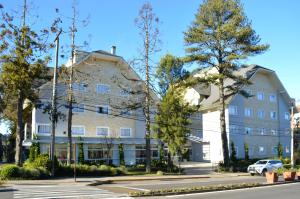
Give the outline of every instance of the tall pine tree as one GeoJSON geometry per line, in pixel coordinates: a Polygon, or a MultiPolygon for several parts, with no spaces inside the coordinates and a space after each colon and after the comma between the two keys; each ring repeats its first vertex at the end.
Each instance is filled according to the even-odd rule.
{"type": "Polygon", "coordinates": [[[156,76],[158,77],[159,83],[160,92],[162,97],[162,101],[158,106],[158,112],[155,118],[155,123],[154,129],[156,133],[158,139],[159,139],[168,145],[169,153],[170,151],[173,156],[179,153],[182,154],[185,145],[188,137],[190,133],[190,129],[188,127],[191,123],[189,117],[196,109],[196,107],[192,107],[187,103],[183,100],[183,92],[185,87],[181,85],[182,81],[183,80],[188,77],[189,73],[184,69],[184,63],[181,59],[174,56],[170,54],[168,54],[161,58],[160,63],[156,72],[156,76]]]}
{"type": "Polygon", "coordinates": [[[46,65],[49,59],[43,56],[47,46],[43,36],[48,35],[49,31],[43,30],[40,35],[34,31],[28,26],[25,23],[27,8],[26,1],[24,1],[23,14],[21,27],[19,24],[13,17],[3,10],[4,9],[2,5],[0,5],[1,12],[0,35],[1,40],[0,43],[0,53],[1,67],[0,82],[2,89],[2,96],[5,109],[14,110],[11,114],[7,112],[7,118],[11,119],[14,124],[16,131],[15,163],[18,165],[22,165],[22,142],[24,138],[24,117],[25,113],[23,110],[23,104],[26,98],[34,100],[36,96],[33,89],[34,85],[36,79],[42,79],[46,77],[47,71],[46,65]]]}
{"type": "Polygon", "coordinates": [[[260,39],[259,37],[252,28],[250,22],[245,15],[242,4],[237,0],[205,0],[196,14],[196,18],[185,33],[184,38],[187,47],[186,50],[187,55],[185,61],[190,62],[195,62],[199,64],[199,69],[210,68],[217,72],[210,74],[206,77],[206,80],[219,87],[219,95],[220,125],[223,153],[223,160],[225,165],[229,166],[229,158],[228,141],[226,133],[225,112],[225,100],[238,93],[248,96],[247,94],[241,90],[242,86],[249,83],[244,77],[236,75],[234,72],[238,70],[240,65],[239,61],[255,55],[261,54],[268,49],[269,45],[260,45],[260,39]],[[234,83],[228,86],[223,83],[227,79],[231,79],[234,83]]]}
{"type": "Polygon", "coordinates": [[[175,155],[183,152],[184,146],[190,133],[189,125],[191,124],[191,120],[189,118],[195,109],[185,102],[182,95],[183,91],[183,88],[172,86],[171,85],[163,98],[158,108],[158,112],[155,118],[155,122],[154,129],[159,139],[168,145],[168,148],[172,155],[175,155]]]}

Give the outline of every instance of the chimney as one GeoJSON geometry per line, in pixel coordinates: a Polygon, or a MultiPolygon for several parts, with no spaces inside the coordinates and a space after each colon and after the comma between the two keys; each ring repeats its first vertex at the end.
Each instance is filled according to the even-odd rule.
{"type": "Polygon", "coordinates": [[[116,46],[112,46],[111,49],[111,54],[116,55],[116,46]]]}

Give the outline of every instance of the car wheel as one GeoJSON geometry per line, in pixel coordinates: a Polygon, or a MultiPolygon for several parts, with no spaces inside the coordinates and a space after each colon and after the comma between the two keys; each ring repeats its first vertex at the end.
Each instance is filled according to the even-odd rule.
{"type": "Polygon", "coordinates": [[[262,174],[261,172],[262,176],[265,176],[267,171],[267,169],[263,169],[262,174]]]}

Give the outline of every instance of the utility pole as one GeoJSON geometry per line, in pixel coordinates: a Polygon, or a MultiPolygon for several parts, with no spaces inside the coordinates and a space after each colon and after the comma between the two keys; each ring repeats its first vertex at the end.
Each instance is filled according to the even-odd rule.
{"type": "Polygon", "coordinates": [[[75,20],[76,14],[75,5],[73,5],[73,13],[71,33],[71,38],[72,42],[71,47],[71,59],[70,74],[69,78],[68,97],[68,124],[67,128],[68,140],[68,147],[67,156],[68,154],[67,160],[67,164],[70,165],[72,161],[71,162],[72,152],[72,121],[73,97],[73,68],[75,52],[75,31],[76,33],[75,20]]]}
{"type": "Polygon", "coordinates": [[[53,86],[52,99],[52,103],[51,120],[52,132],[51,137],[52,135],[51,150],[51,159],[52,163],[51,176],[55,176],[55,131],[57,116],[56,98],[57,92],[57,88],[56,90],[57,84],[57,71],[58,65],[59,47],[59,37],[62,31],[61,29],[54,40],[56,43],[56,55],[54,71],[53,78],[53,86]]]}

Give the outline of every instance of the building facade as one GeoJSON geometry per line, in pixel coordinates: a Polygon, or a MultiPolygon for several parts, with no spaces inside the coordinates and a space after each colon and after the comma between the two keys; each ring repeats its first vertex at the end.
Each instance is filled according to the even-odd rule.
{"type": "MultiPolygon", "coordinates": [[[[254,65],[241,68],[238,72],[238,75],[241,75],[249,79],[252,84],[242,89],[251,95],[248,99],[238,93],[226,101],[226,125],[229,151],[230,149],[230,143],[233,141],[238,158],[245,158],[245,146],[248,146],[250,158],[259,158],[276,157],[279,142],[283,148],[283,156],[290,156],[291,144],[291,134],[290,111],[292,99],[291,99],[274,71],[266,68],[254,65]]],[[[185,99],[192,104],[200,104],[200,112],[202,119],[202,128],[199,128],[199,132],[202,130],[200,138],[202,142],[197,143],[197,147],[192,148],[192,154],[196,153],[200,154],[199,159],[212,162],[217,163],[223,160],[222,144],[220,126],[220,115],[219,94],[218,87],[213,85],[204,88],[198,87],[186,89],[185,99]]],[[[226,80],[225,85],[233,84],[232,80],[226,80]]]]}
{"type": "MultiPolygon", "coordinates": [[[[142,107],[138,107],[144,100],[144,83],[123,58],[115,54],[115,49],[110,53],[103,51],[85,52],[77,51],[74,61],[73,106],[72,137],[74,143],[83,143],[85,160],[92,162],[103,162],[108,160],[115,165],[120,165],[119,154],[119,145],[123,146],[125,165],[131,165],[145,161],[145,121],[142,107]]],[[[32,109],[32,116],[26,124],[24,145],[29,147],[32,142],[40,142],[41,153],[49,153],[50,149],[51,135],[51,125],[50,116],[47,112],[47,106],[51,103],[52,93],[52,82],[47,82],[38,88],[40,104],[32,109]]],[[[68,88],[67,81],[68,77],[63,75],[63,71],[61,71],[57,87],[57,98],[58,110],[60,117],[56,126],[56,155],[60,161],[65,161],[67,157],[67,106],[68,88]]],[[[152,158],[158,158],[157,140],[151,139],[152,158]]],[[[158,100],[154,93],[150,93],[154,102],[158,100]]],[[[78,145],[77,150],[76,159],[78,156],[78,145]]],[[[67,67],[71,64],[67,63],[67,67]]]]}

